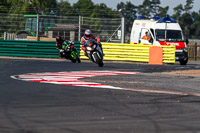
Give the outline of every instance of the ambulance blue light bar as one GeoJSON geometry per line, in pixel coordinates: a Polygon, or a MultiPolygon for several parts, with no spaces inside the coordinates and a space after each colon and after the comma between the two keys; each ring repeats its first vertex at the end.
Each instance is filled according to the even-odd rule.
{"type": "Polygon", "coordinates": [[[154,18],[153,16],[153,20],[159,20],[160,18],[155,16],[154,18]]]}
{"type": "Polygon", "coordinates": [[[136,18],[141,19],[147,19],[147,17],[145,16],[139,16],[136,18]]]}
{"type": "Polygon", "coordinates": [[[162,17],[164,18],[160,18],[157,23],[176,23],[178,22],[174,19],[169,17],[162,17]]]}

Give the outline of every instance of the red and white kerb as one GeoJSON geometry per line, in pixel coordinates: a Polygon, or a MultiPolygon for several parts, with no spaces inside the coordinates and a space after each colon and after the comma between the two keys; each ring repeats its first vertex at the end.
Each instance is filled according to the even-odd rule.
{"type": "Polygon", "coordinates": [[[41,73],[32,73],[20,75],[15,75],[10,77],[12,78],[20,80],[35,82],[44,83],[48,83],[64,85],[82,86],[89,87],[110,88],[117,89],[123,89],[119,87],[114,87],[109,85],[98,83],[84,81],[80,81],[79,79],[87,77],[102,76],[122,75],[126,75],[137,74],[138,72],[117,71],[72,71],[70,72],[65,72],[41,73]]]}

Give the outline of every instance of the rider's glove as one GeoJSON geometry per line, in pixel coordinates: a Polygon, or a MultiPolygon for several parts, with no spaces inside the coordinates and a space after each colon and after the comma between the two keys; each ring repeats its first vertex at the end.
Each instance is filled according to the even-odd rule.
{"type": "Polygon", "coordinates": [[[83,46],[81,46],[81,48],[84,52],[85,51],[85,47],[83,46]]]}
{"type": "Polygon", "coordinates": [[[97,43],[100,43],[100,38],[98,36],[96,39],[97,43]]]}

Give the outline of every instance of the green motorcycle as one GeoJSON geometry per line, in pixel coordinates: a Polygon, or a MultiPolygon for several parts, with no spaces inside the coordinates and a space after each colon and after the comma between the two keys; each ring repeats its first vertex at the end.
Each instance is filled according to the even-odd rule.
{"type": "Polygon", "coordinates": [[[79,63],[81,63],[81,60],[80,60],[78,52],[75,46],[74,47],[74,42],[70,41],[66,41],[68,40],[64,41],[62,47],[62,52],[61,50],[62,54],[62,58],[63,57],[67,59],[71,60],[71,62],[76,63],[76,61],[79,63]]]}

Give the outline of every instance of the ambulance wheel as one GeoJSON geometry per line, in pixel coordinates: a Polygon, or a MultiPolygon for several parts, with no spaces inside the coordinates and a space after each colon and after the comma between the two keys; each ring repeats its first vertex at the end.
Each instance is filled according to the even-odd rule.
{"type": "Polygon", "coordinates": [[[188,59],[184,60],[180,60],[180,65],[186,65],[188,61],[188,59]]]}

